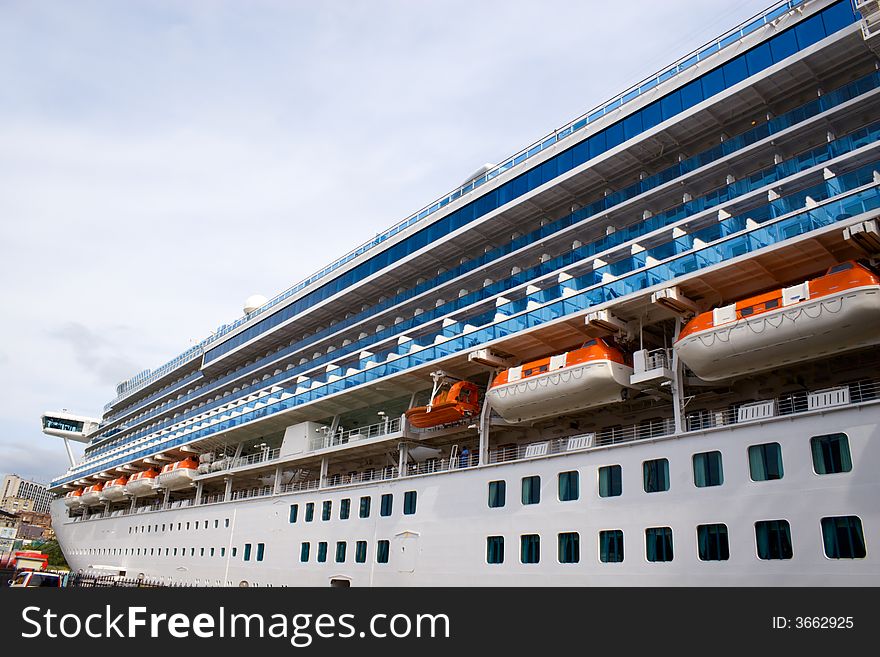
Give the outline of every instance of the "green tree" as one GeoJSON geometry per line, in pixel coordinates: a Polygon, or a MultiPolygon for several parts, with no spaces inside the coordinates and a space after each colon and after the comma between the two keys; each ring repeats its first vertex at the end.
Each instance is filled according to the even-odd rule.
{"type": "Polygon", "coordinates": [[[48,566],[51,568],[58,568],[69,569],[68,565],[59,544],[58,544],[57,540],[50,540],[41,544],[39,548],[42,552],[48,556],[48,566]]]}

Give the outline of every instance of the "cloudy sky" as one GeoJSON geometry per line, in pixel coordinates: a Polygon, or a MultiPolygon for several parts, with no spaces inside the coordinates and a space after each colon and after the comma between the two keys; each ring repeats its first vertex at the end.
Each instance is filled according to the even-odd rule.
{"type": "Polygon", "coordinates": [[[484,162],[497,162],[766,7],[770,0],[682,0],[615,2],[600,0],[501,0],[155,1],[151,2],[0,0],[0,309],[0,470],[47,481],[68,467],[63,444],[40,434],[39,417],[44,410],[64,408],[97,416],[121,379],[160,365],[240,315],[244,298],[256,292],[271,297],[449,190],[484,162]]]}

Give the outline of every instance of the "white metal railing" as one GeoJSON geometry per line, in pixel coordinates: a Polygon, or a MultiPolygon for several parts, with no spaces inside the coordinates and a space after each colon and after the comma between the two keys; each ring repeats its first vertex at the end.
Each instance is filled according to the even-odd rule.
{"type": "Polygon", "coordinates": [[[228,462],[223,469],[227,470],[261,463],[278,459],[280,455],[280,447],[273,449],[267,449],[257,453],[242,457],[236,458],[231,458],[227,457],[228,462]]]}
{"type": "Polygon", "coordinates": [[[704,409],[687,414],[685,431],[695,431],[782,416],[864,402],[880,398],[880,381],[864,380],[820,390],[812,391],[804,390],[791,393],[772,399],[739,404],[723,409],[704,409]]]}
{"type": "Polygon", "coordinates": [[[231,494],[231,500],[238,500],[271,495],[275,492],[272,486],[261,486],[263,487],[258,487],[246,489],[233,490],[231,494]]]}
{"type": "Polygon", "coordinates": [[[369,439],[399,432],[401,428],[401,418],[397,417],[393,418],[387,417],[384,421],[371,425],[348,430],[339,429],[332,436],[328,433],[324,435],[310,438],[309,450],[312,451],[369,439]]]}
{"type": "Polygon", "coordinates": [[[464,455],[450,459],[446,458],[429,458],[422,462],[413,464],[408,464],[406,472],[406,476],[413,476],[455,470],[465,469],[477,466],[479,463],[479,455],[475,453],[468,455],[464,455]]]}
{"type": "Polygon", "coordinates": [[[671,355],[671,350],[667,349],[655,349],[657,350],[648,351],[645,358],[645,363],[646,371],[663,368],[671,369],[672,356],[671,355]]]}
{"type": "Polygon", "coordinates": [[[286,493],[318,489],[320,482],[316,479],[311,480],[299,481],[282,485],[279,489],[279,493],[286,493]]]}
{"type": "Polygon", "coordinates": [[[210,504],[217,503],[225,501],[225,493],[214,493],[216,494],[205,495],[202,497],[201,504],[210,504]]]}

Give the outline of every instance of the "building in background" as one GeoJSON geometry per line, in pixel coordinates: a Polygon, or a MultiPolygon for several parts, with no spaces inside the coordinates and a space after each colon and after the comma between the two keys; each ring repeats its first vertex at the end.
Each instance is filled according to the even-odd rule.
{"type": "Polygon", "coordinates": [[[39,513],[48,513],[52,497],[46,485],[24,479],[14,474],[4,476],[0,493],[0,508],[11,513],[16,513],[22,511],[33,511],[39,513]]]}

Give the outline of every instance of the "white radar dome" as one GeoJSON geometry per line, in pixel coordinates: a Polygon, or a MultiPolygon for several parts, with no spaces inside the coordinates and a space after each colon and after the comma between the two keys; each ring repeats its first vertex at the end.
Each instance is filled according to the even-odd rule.
{"type": "Polygon", "coordinates": [[[265,296],[256,294],[258,295],[252,295],[247,298],[244,303],[244,313],[249,314],[267,303],[269,301],[265,296]]]}

